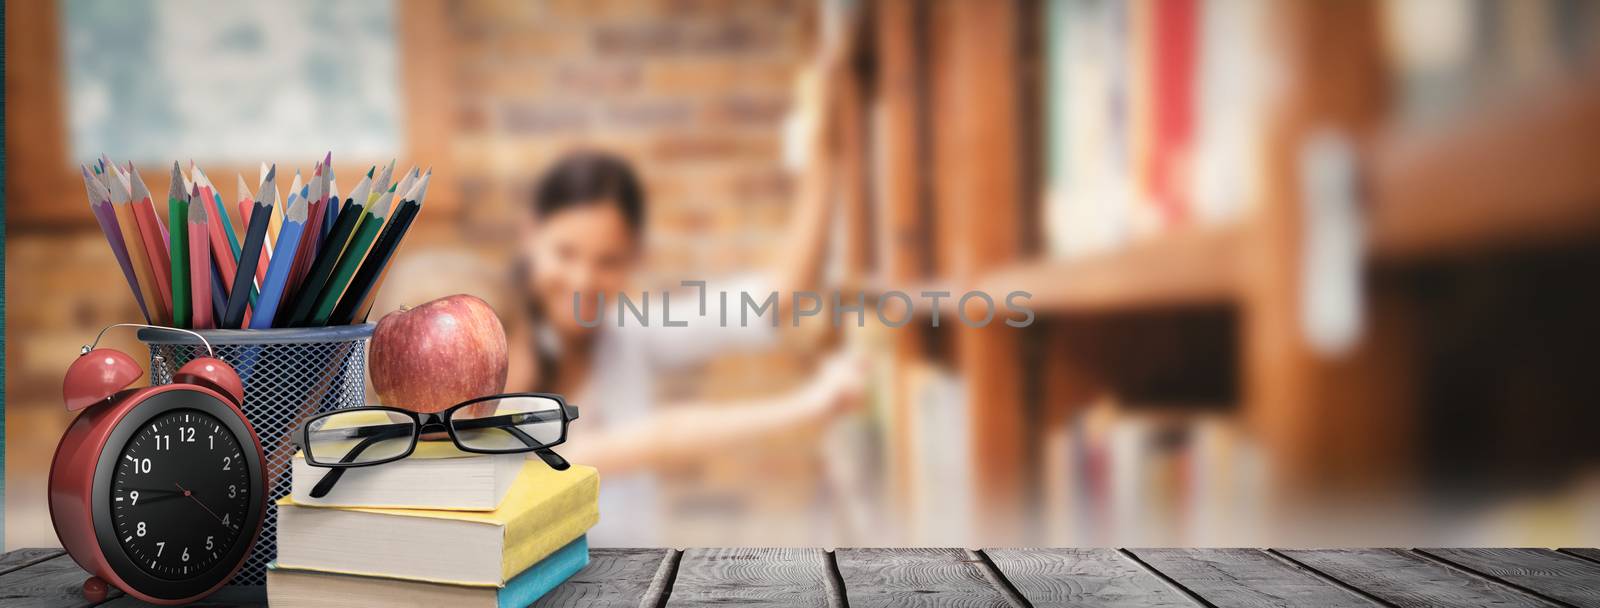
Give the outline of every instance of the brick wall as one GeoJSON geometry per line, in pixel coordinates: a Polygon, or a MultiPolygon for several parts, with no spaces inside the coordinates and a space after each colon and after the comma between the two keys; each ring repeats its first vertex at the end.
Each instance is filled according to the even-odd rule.
{"type": "Polygon", "coordinates": [[[564,151],[587,145],[623,154],[642,172],[650,199],[647,267],[670,282],[684,276],[732,272],[771,257],[771,245],[786,219],[793,185],[781,166],[782,124],[789,109],[796,69],[809,53],[814,2],[799,0],[647,0],[627,1],[551,0],[540,2],[496,0],[456,2],[449,12],[457,108],[452,151],[462,187],[464,228],[479,234],[504,234],[503,219],[527,201],[533,180],[549,162],[564,151]]]}

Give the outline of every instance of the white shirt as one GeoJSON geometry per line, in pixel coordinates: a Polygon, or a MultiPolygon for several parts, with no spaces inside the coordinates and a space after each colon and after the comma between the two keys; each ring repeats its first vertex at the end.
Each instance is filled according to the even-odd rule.
{"type": "MultiPolygon", "coordinates": [[[[573,431],[581,438],[583,427],[611,430],[646,422],[656,403],[656,375],[673,372],[731,352],[771,347],[776,337],[771,320],[778,310],[768,309],[763,317],[748,316],[748,326],[740,326],[740,298],[747,285],[760,282],[724,281],[709,284],[705,290],[705,315],[700,315],[700,289],[650,292],[647,325],[641,325],[630,310],[618,316],[617,303],[605,301],[588,379],[571,401],[579,407],[592,404],[573,431]],[[718,292],[726,291],[727,320],[723,324],[723,302],[718,292]],[[666,320],[686,325],[666,327],[666,320]]],[[[608,477],[602,470],[599,523],[589,534],[589,544],[598,547],[646,547],[658,545],[660,509],[655,475],[647,472],[608,477]]],[[[751,298],[758,304],[765,301],[771,290],[749,290],[751,298]]],[[[632,302],[644,314],[643,301],[632,302]]]]}

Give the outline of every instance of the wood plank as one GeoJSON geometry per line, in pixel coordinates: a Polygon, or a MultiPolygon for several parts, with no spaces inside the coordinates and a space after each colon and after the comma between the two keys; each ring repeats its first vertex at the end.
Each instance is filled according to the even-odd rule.
{"type": "Polygon", "coordinates": [[[825,552],[821,549],[777,548],[717,548],[713,549],[689,549],[684,552],[667,606],[696,606],[716,602],[733,602],[743,605],[835,607],[841,604],[830,597],[828,581],[831,577],[825,552]]]}
{"type": "Polygon", "coordinates": [[[976,559],[959,549],[918,548],[914,549],[840,549],[835,552],[835,558],[849,607],[864,608],[878,606],[927,606],[988,607],[1017,606],[987,577],[982,559],[976,559]]]}
{"type": "Polygon", "coordinates": [[[1346,589],[1320,579],[1308,572],[1255,549],[1132,549],[1131,553],[1162,574],[1213,605],[1245,608],[1291,606],[1374,606],[1378,604],[1346,589]]]}
{"type": "MultiPolygon", "coordinates": [[[[209,597],[184,606],[192,608],[268,608],[265,587],[226,587],[209,597]]],[[[133,597],[125,595],[97,606],[97,608],[149,608],[150,604],[133,597]]]]}
{"type": "Polygon", "coordinates": [[[640,606],[640,602],[646,596],[652,581],[661,565],[674,551],[663,549],[629,549],[597,548],[590,550],[590,562],[584,569],[540,599],[534,606],[539,608],[577,606],[611,607],[615,608],[640,606]]]}
{"type": "Polygon", "coordinates": [[[1396,606],[1403,607],[1427,607],[1443,605],[1549,606],[1553,604],[1506,586],[1450,568],[1405,551],[1390,549],[1319,549],[1315,550],[1278,550],[1284,556],[1396,606]]]}
{"type": "Polygon", "coordinates": [[[1093,605],[1102,607],[1133,606],[1163,607],[1194,606],[1193,602],[1156,576],[1148,572],[1114,549],[984,549],[985,553],[995,566],[1026,600],[1036,607],[1093,605]]]}
{"type": "Polygon", "coordinates": [[[1492,549],[1420,549],[1418,551],[1485,575],[1490,576],[1551,598],[1577,606],[1600,607],[1600,565],[1545,549],[1496,548],[1492,549]]]}
{"type": "MultiPolygon", "coordinates": [[[[67,555],[61,555],[0,576],[0,604],[10,608],[62,608],[85,607],[95,605],[85,599],[82,593],[82,585],[89,575],[67,555]]],[[[120,597],[122,592],[113,587],[108,590],[108,598],[120,597]]]]}
{"type": "Polygon", "coordinates": [[[1585,559],[1598,563],[1600,563],[1600,549],[1594,548],[1563,548],[1557,550],[1559,552],[1585,559]]]}
{"type": "Polygon", "coordinates": [[[12,551],[0,556],[0,575],[4,574],[59,556],[64,554],[64,550],[57,548],[25,548],[12,551]]]}

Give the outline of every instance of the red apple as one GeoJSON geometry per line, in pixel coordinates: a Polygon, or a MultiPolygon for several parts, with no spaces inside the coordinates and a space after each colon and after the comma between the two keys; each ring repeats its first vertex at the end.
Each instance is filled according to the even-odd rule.
{"type": "Polygon", "coordinates": [[[493,309],[481,299],[470,295],[458,294],[434,300],[414,308],[397,310],[381,317],[370,341],[369,366],[371,378],[381,404],[424,413],[436,412],[470,399],[504,392],[508,372],[507,339],[502,324],[493,309]]]}

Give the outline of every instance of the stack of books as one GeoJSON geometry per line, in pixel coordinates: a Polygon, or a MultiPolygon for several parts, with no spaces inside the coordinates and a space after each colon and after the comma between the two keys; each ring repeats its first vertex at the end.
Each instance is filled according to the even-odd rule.
{"type": "Polygon", "coordinates": [[[309,466],[301,455],[294,457],[291,494],[278,502],[277,561],[268,572],[268,600],[273,607],[390,606],[527,606],[588,564],[587,532],[598,520],[598,477],[594,468],[575,465],[561,473],[523,454],[476,455],[459,452],[448,442],[422,442],[411,457],[391,463],[348,470],[327,497],[312,498],[309,491],[330,469],[309,466]]]}

